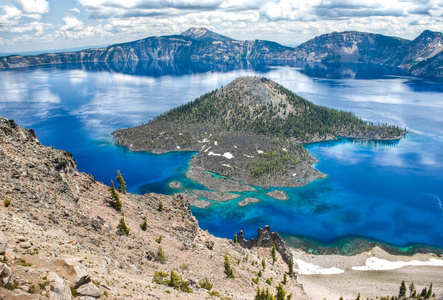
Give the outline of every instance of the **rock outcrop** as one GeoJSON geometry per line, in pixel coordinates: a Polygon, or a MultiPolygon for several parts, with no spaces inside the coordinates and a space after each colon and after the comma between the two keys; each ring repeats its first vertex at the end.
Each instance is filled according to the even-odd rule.
{"type": "Polygon", "coordinates": [[[6,250],[8,244],[8,240],[7,238],[1,230],[0,232],[0,254],[4,254],[6,250]]]}
{"type": "Polygon", "coordinates": [[[270,226],[266,225],[265,227],[257,229],[257,237],[249,240],[245,239],[243,231],[240,231],[237,238],[239,245],[245,248],[250,249],[254,247],[264,247],[271,248],[274,244],[277,250],[280,254],[283,260],[289,265],[292,257],[292,253],[290,249],[283,240],[282,240],[277,232],[270,232],[270,226]]]}

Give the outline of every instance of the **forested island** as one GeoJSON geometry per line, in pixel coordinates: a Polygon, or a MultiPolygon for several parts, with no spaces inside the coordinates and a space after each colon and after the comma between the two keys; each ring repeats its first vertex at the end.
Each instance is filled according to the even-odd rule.
{"type": "Polygon", "coordinates": [[[201,96],[193,101],[171,110],[144,124],[133,128],[118,130],[112,133],[117,144],[127,147],[132,151],[151,151],[155,153],[163,153],[173,151],[193,151],[198,152],[191,161],[188,176],[217,191],[241,191],[248,190],[250,185],[264,187],[270,186],[287,187],[295,187],[304,185],[317,178],[321,178],[325,176],[312,167],[316,160],[301,144],[336,139],[341,136],[358,139],[373,140],[388,140],[399,139],[405,134],[405,130],[391,125],[366,122],[351,113],[316,105],[299,96],[282,86],[266,78],[247,77],[236,79],[226,86],[201,96]]]}

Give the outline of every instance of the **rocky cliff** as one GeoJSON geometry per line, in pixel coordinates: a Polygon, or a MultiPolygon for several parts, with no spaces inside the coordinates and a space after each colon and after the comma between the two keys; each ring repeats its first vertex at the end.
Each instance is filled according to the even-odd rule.
{"type": "Polygon", "coordinates": [[[226,61],[246,59],[254,59],[267,61],[271,60],[280,62],[298,60],[332,63],[346,62],[375,64],[380,65],[397,67],[407,71],[412,75],[434,77],[443,77],[442,58],[443,45],[442,40],[442,33],[426,30],[418,37],[412,41],[399,38],[376,34],[352,31],[344,32],[336,32],[319,36],[312,39],[295,48],[286,47],[274,42],[260,40],[238,41],[202,28],[191,28],[179,35],[152,37],[127,43],[112,45],[104,48],[54,54],[44,54],[36,56],[20,56],[16,55],[0,58],[0,69],[22,67],[45,64],[53,64],[87,62],[147,61],[164,60],[226,61]]]}
{"type": "MultiPolygon", "coordinates": [[[[202,299],[216,296],[226,299],[253,299],[257,287],[268,287],[275,294],[275,287],[282,279],[289,266],[279,257],[273,265],[269,248],[259,248],[245,249],[229,240],[217,238],[200,229],[190,210],[189,202],[179,196],[172,197],[158,194],[135,195],[118,193],[123,205],[121,211],[115,210],[108,186],[94,180],[92,176],[77,171],[74,158],[67,152],[44,146],[39,142],[33,131],[22,128],[10,120],[0,117],[0,299],[172,299],[202,299]],[[268,265],[257,285],[251,281],[262,268],[259,262],[264,258],[268,265]],[[227,278],[224,271],[225,256],[229,259],[235,278],[227,278]],[[120,225],[123,218],[130,232],[122,230],[120,225]],[[272,287],[265,283],[265,278],[275,278],[272,287]],[[140,226],[146,220],[147,225],[146,232],[140,226]]],[[[306,295],[295,279],[288,278],[289,282],[284,288],[297,299],[306,299],[306,295]]]]}

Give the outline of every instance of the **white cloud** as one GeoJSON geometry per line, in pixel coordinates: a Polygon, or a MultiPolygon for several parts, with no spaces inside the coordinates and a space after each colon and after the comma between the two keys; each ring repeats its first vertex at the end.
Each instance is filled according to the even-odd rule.
{"type": "Polygon", "coordinates": [[[75,12],[79,14],[81,13],[79,9],[77,8],[73,8],[69,9],[69,11],[75,12]]]}
{"type": "Polygon", "coordinates": [[[32,23],[28,23],[21,26],[15,26],[10,29],[10,33],[11,32],[21,33],[34,31],[36,32],[35,35],[38,36],[42,36],[45,30],[45,29],[50,27],[51,26],[40,22],[30,22],[32,23]]]}
{"type": "Polygon", "coordinates": [[[66,15],[63,19],[65,23],[65,25],[60,28],[60,29],[64,31],[71,30],[80,30],[84,28],[84,26],[83,22],[72,16],[68,15],[66,15]]]}
{"type": "Polygon", "coordinates": [[[21,18],[23,14],[21,10],[18,9],[14,6],[8,5],[6,5],[1,7],[2,11],[3,9],[3,14],[0,15],[0,26],[12,25],[11,24],[11,23],[15,23],[21,18]]]}
{"type": "Polygon", "coordinates": [[[14,0],[17,2],[22,6],[24,12],[28,14],[44,14],[49,12],[50,11],[50,7],[49,3],[45,0],[14,0]]]}

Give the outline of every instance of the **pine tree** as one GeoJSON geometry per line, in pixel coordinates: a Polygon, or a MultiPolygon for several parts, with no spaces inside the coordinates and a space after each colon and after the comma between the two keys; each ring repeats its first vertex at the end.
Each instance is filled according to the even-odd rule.
{"type": "Polygon", "coordinates": [[[224,258],[224,266],[225,270],[224,272],[228,278],[235,278],[235,276],[234,276],[232,268],[231,268],[229,260],[227,255],[225,253],[224,258]]]}
{"type": "Polygon", "coordinates": [[[277,293],[275,298],[277,299],[275,300],[287,300],[285,299],[286,297],[286,293],[281,284],[280,283],[277,287],[277,293]]]}
{"type": "Polygon", "coordinates": [[[431,283],[429,287],[428,291],[425,297],[425,299],[427,299],[431,298],[431,297],[433,293],[432,288],[433,288],[433,284],[431,283]]]}
{"type": "Polygon", "coordinates": [[[266,267],[266,263],[264,259],[262,259],[261,265],[262,263],[263,271],[264,271],[266,267]]]}
{"type": "Polygon", "coordinates": [[[119,195],[116,190],[114,186],[114,184],[112,180],[111,181],[111,185],[108,189],[111,193],[111,197],[113,200],[112,206],[118,211],[121,211],[122,205],[122,201],[120,200],[119,195]]]}
{"type": "Polygon", "coordinates": [[[289,264],[289,275],[290,277],[294,277],[293,263],[293,259],[291,256],[289,264]]]}
{"type": "Polygon", "coordinates": [[[273,264],[275,263],[277,259],[276,252],[276,247],[274,243],[271,251],[271,254],[273,262],[273,264]]]}
{"type": "Polygon", "coordinates": [[[404,281],[402,281],[399,289],[399,293],[398,296],[399,298],[404,297],[406,296],[406,292],[407,290],[406,285],[404,281]]]}
{"type": "Polygon", "coordinates": [[[125,181],[122,176],[119,170],[117,171],[117,175],[116,179],[119,184],[118,189],[119,192],[123,194],[126,194],[126,185],[125,181]]]}
{"type": "Polygon", "coordinates": [[[234,239],[233,240],[234,244],[238,244],[237,232],[235,233],[234,234],[234,239]]]}
{"type": "Polygon", "coordinates": [[[410,297],[414,297],[412,296],[415,291],[415,288],[414,283],[411,283],[409,286],[410,293],[410,297]]]}
{"type": "Polygon", "coordinates": [[[120,231],[122,234],[127,235],[129,234],[130,230],[129,226],[128,228],[124,220],[124,218],[121,218],[120,222],[117,226],[117,227],[120,231]]]}
{"type": "Polygon", "coordinates": [[[144,231],[146,231],[148,226],[147,223],[147,221],[146,218],[142,224],[140,224],[140,228],[144,231]]]}

